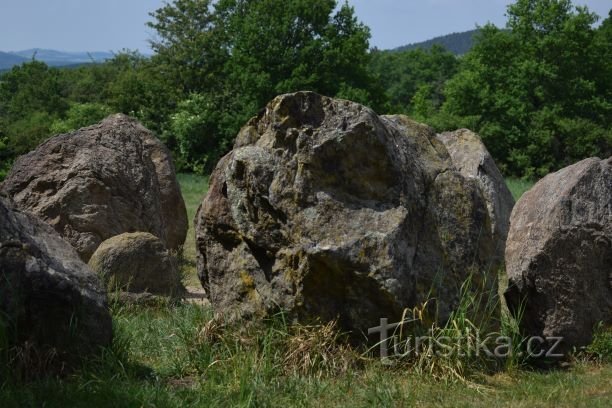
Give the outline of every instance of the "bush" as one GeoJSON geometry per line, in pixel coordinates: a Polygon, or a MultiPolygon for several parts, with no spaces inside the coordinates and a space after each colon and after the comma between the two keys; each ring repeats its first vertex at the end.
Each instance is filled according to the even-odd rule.
{"type": "Polygon", "coordinates": [[[50,136],[50,124],[54,121],[54,117],[48,113],[43,111],[37,111],[26,117],[10,124],[8,128],[6,140],[7,149],[10,153],[12,157],[17,157],[31,151],[50,136]]]}
{"type": "Polygon", "coordinates": [[[97,123],[112,113],[111,107],[98,103],[75,103],[70,106],[67,112],[64,119],[54,121],[50,128],[50,132],[53,134],[67,133],[74,130],[97,123]]]}
{"type": "Polygon", "coordinates": [[[189,98],[179,103],[177,110],[170,118],[169,130],[166,134],[166,138],[173,137],[178,148],[177,167],[181,170],[192,171],[201,174],[210,172],[223,154],[230,149],[231,144],[241,125],[240,120],[233,117],[232,110],[224,109],[220,100],[210,95],[194,93],[189,98]]]}

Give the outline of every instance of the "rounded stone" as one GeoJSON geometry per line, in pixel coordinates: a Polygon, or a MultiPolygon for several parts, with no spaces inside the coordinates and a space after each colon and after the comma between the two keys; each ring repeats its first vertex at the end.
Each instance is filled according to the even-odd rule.
{"type": "Polygon", "coordinates": [[[182,295],[184,291],[176,259],[172,256],[159,239],[150,233],[143,232],[125,233],[111,238],[103,242],[92,256],[88,265],[103,278],[111,290],[115,289],[135,293],[148,293],[173,297],[182,295]]]}

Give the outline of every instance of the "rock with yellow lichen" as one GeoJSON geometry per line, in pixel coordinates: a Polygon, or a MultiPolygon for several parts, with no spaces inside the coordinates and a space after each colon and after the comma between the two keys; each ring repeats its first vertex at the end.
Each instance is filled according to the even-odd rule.
{"type": "Polygon", "coordinates": [[[350,101],[328,98],[307,91],[278,96],[240,131],[232,151],[220,160],[211,178],[209,190],[195,217],[199,277],[217,311],[238,318],[264,317],[280,311],[301,321],[338,319],[342,328],[358,333],[378,324],[380,318],[399,319],[405,308],[417,306],[431,297],[435,297],[440,319],[445,320],[458,304],[461,284],[468,279],[473,279],[475,290],[496,290],[498,261],[492,262],[498,238],[493,235],[485,198],[478,181],[464,176],[455,168],[448,153],[431,128],[401,116],[378,116],[371,109],[350,101]]]}

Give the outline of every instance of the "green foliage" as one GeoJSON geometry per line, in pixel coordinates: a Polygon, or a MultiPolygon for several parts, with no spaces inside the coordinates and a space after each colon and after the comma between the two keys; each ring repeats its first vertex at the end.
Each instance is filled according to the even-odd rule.
{"type": "Polygon", "coordinates": [[[438,109],[444,100],[443,91],[445,83],[457,72],[459,64],[455,56],[436,44],[430,50],[392,51],[373,51],[370,68],[377,76],[381,84],[386,91],[390,105],[387,110],[395,112],[413,115],[418,119],[430,116],[432,112],[438,109]]]}
{"type": "Polygon", "coordinates": [[[164,72],[164,79],[179,89],[183,95],[212,88],[219,79],[223,65],[228,56],[228,51],[222,47],[220,31],[216,27],[215,16],[211,0],[176,0],[167,4],[149,15],[154,19],[146,24],[157,33],[157,39],[151,42],[151,47],[155,52],[155,62],[164,72]]]}
{"type": "Polygon", "coordinates": [[[0,84],[0,115],[9,121],[26,118],[31,112],[47,112],[50,116],[60,115],[68,108],[67,103],[63,96],[63,86],[60,71],[54,68],[49,68],[46,64],[34,60],[15,67],[3,75],[0,84]]]}
{"type": "Polygon", "coordinates": [[[609,58],[612,37],[601,33],[609,27],[607,22],[599,29],[591,28],[597,17],[582,7],[574,8],[569,0],[519,0],[508,8],[508,30],[500,30],[490,24],[482,28],[476,45],[462,62],[462,71],[448,82],[445,93],[447,98],[442,111],[460,118],[471,118],[490,151],[507,174],[531,177],[538,177],[591,155],[609,155],[612,148],[612,105],[610,101],[609,58]]]}
{"type": "Polygon", "coordinates": [[[97,103],[73,103],[66,113],[65,118],[53,122],[49,129],[52,134],[66,133],[83,127],[97,123],[112,113],[112,109],[107,106],[97,103]]]}
{"type": "Polygon", "coordinates": [[[15,157],[26,153],[32,150],[39,144],[45,140],[50,136],[50,125],[54,120],[55,117],[45,111],[33,111],[27,116],[17,119],[10,124],[7,129],[7,147],[10,151],[12,156],[15,157]]]}
{"type": "Polygon", "coordinates": [[[0,182],[5,179],[12,163],[12,154],[9,149],[8,142],[8,138],[2,134],[0,130],[0,182]]]}
{"type": "Polygon", "coordinates": [[[591,356],[600,361],[609,363],[612,362],[612,327],[600,323],[595,329],[592,343],[586,348],[587,355],[591,356]]]}
{"type": "Polygon", "coordinates": [[[302,90],[311,90],[332,96],[350,97],[375,107],[384,105],[384,94],[372,79],[367,67],[369,30],[355,18],[353,9],[345,3],[336,10],[336,0],[286,0],[223,0],[213,4],[209,1],[177,0],[152,13],[154,20],[148,25],[157,31],[159,40],[153,41],[152,46],[156,52],[152,63],[165,72],[163,80],[178,91],[178,104],[163,129],[163,138],[177,153],[179,168],[200,172],[210,172],[220,156],[226,152],[240,127],[277,94],[302,90]]]}
{"type": "Polygon", "coordinates": [[[216,102],[215,98],[201,94],[192,94],[189,98],[179,103],[176,113],[171,116],[169,129],[176,139],[176,143],[178,147],[179,158],[178,162],[179,168],[187,169],[199,173],[214,166],[219,157],[227,150],[235,133],[238,129],[234,128],[228,132],[221,127],[223,113],[216,102]]]}
{"type": "Polygon", "coordinates": [[[518,0],[508,8],[508,26],[503,31],[489,24],[478,30],[476,47],[460,59],[437,45],[428,50],[392,51],[369,50],[370,29],[356,19],[353,7],[333,0],[173,0],[152,13],[149,25],[157,34],[151,45],[156,54],[151,59],[125,49],[108,62],[69,69],[52,68],[33,60],[0,75],[0,179],[17,156],[26,153],[54,132],[65,132],[96,121],[109,112],[120,112],[136,117],[161,138],[174,154],[178,169],[209,174],[219,158],[229,150],[240,127],[280,93],[308,90],[360,102],[381,113],[405,113],[442,131],[465,127],[478,131],[504,174],[532,179],[589,156],[607,157],[612,154],[612,47],[612,19],[609,15],[598,28],[593,27],[596,17],[583,7],[574,8],[569,0],[518,0]]]}
{"type": "Polygon", "coordinates": [[[0,159],[0,178],[3,178],[8,166],[16,156],[26,153],[48,137],[50,123],[65,112],[68,106],[63,94],[63,82],[59,70],[47,67],[44,63],[33,61],[15,67],[0,77],[0,159]]]}

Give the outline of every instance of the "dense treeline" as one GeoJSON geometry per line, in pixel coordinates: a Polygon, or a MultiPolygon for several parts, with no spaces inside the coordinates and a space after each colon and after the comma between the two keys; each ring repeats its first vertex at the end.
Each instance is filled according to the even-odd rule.
{"type": "Polygon", "coordinates": [[[569,0],[519,0],[508,8],[508,26],[502,30],[488,24],[479,31],[474,49],[459,58],[440,47],[398,52],[369,50],[369,29],[355,18],[354,10],[346,4],[338,7],[335,0],[175,0],[151,14],[149,26],[158,33],[151,45],[155,53],[150,59],[126,50],[108,62],[71,69],[57,69],[33,60],[0,76],[0,179],[16,156],[25,153],[52,134],[65,132],[96,122],[114,111],[136,116],[173,150],[179,170],[207,173],[228,149],[240,126],[277,94],[305,89],[361,102],[381,113],[405,113],[440,130],[467,127],[479,132],[506,175],[536,177],[590,155],[610,156],[612,148],[612,22],[610,16],[597,28],[593,27],[597,17],[584,8],[574,8],[569,0]]]}

